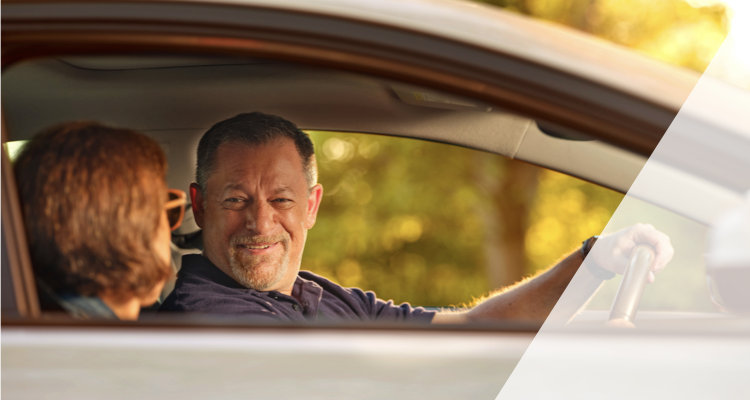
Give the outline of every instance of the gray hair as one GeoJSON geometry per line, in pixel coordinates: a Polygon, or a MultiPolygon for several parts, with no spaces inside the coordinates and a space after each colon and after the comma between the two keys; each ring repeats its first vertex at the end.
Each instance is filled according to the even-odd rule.
{"type": "Polygon", "coordinates": [[[214,125],[204,134],[199,143],[197,154],[196,181],[201,191],[205,195],[207,187],[207,181],[214,169],[216,153],[221,145],[228,143],[250,146],[266,145],[281,139],[286,138],[293,141],[301,159],[308,189],[312,188],[317,183],[318,173],[313,142],[307,134],[298,129],[296,125],[289,121],[280,117],[259,112],[240,114],[232,118],[220,122],[214,125]]]}

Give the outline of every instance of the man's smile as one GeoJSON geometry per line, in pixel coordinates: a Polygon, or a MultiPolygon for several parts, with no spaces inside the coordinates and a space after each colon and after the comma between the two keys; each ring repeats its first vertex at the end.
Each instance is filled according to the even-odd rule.
{"type": "Polygon", "coordinates": [[[232,276],[241,284],[246,287],[262,291],[277,284],[284,276],[288,269],[289,259],[289,250],[291,238],[289,234],[283,234],[257,236],[245,235],[238,235],[230,239],[229,260],[232,276]]]}
{"type": "Polygon", "coordinates": [[[238,246],[245,252],[249,253],[253,255],[260,255],[268,253],[276,249],[280,242],[274,242],[272,243],[248,244],[238,244],[238,246]]]}

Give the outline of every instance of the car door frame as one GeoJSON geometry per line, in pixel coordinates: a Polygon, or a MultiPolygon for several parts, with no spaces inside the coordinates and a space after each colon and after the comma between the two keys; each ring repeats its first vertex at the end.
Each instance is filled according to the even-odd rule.
{"type": "MultiPolygon", "coordinates": [[[[37,2],[10,2],[3,4],[2,70],[29,58],[71,54],[167,52],[218,54],[270,58],[346,70],[430,87],[479,99],[564,129],[571,129],[645,156],[653,150],[677,111],[560,70],[471,44],[388,25],[380,25],[358,19],[258,6],[154,1],[123,3],[112,1],[97,3],[37,2]],[[264,18],[275,20],[275,28],[261,22],[264,18]],[[239,21],[237,14],[247,17],[239,21]]],[[[14,315],[36,319],[40,313],[17,192],[8,155],[3,151],[2,195],[3,271],[11,276],[16,313],[3,312],[3,318],[14,315]]],[[[13,138],[3,125],[2,143],[13,138]]]]}

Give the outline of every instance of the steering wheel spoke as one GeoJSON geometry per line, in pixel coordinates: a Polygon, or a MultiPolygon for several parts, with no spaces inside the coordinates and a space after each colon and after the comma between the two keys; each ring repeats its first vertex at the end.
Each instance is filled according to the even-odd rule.
{"type": "Polygon", "coordinates": [[[621,319],[632,323],[635,318],[640,301],[644,290],[647,283],[647,279],[655,258],[655,252],[652,246],[645,244],[639,244],[632,251],[628,265],[617,293],[610,312],[609,321],[621,319]]]}

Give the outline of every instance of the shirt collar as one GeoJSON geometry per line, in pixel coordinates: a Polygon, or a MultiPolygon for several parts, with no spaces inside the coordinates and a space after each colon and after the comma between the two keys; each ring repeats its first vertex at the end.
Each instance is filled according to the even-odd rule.
{"type": "Polygon", "coordinates": [[[94,297],[71,295],[62,295],[59,299],[60,305],[74,317],[84,319],[119,319],[110,308],[98,297],[94,297]]]}
{"type": "Polygon", "coordinates": [[[230,276],[216,266],[206,257],[201,254],[187,254],[183,256],[182,268],[177,274],[188,273],[200,276],[223,286],[239,289],[248,289],[236,281],[230,276]]]}
{"type": "MultiPolygon", "coordinates": [[[[202,254],[188,254],[183,256],[183,260],[181,272],[185,272],[201,276],[223,286],[231,288],[240,289],[262,293],[273,293],[278,295],[285,296],[281,293],[276,291],[257,291],[253,289],[247,288],[239,283],[216,266],[206,257],[202,254]]],[[[292,291],[292,297],[298,300],[302,303],[305,301],[318,303],[323,293],[322,287],[313,281],[302,278],[298,275],[296,278],[292,291]]]]}

